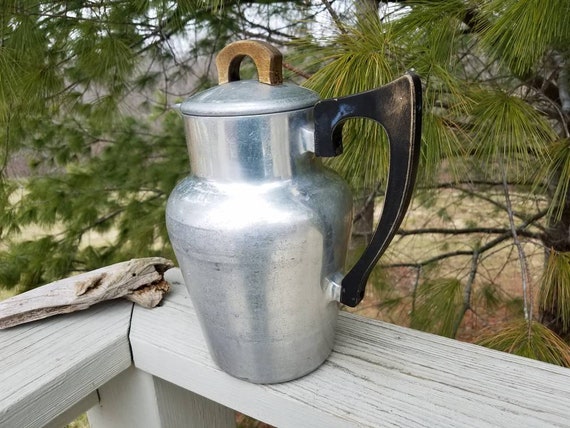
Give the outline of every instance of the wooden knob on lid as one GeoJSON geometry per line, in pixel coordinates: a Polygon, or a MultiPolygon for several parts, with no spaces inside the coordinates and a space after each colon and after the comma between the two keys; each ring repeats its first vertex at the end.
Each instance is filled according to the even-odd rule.
{"type": "Polygon", "coordinates": [[[282,55],[279,50],[267,42],[254,40],[244,40],[235,42],[228,45],[219,52],[216,58],[216,64],[218,71],[219,85],[226,83],[240,80],[239,71],[240,65],[243,59],[247,56],[252,59],[257,69],[259,82],[271,85],[279,85],[283,83],[282,68],[282,55]]]}

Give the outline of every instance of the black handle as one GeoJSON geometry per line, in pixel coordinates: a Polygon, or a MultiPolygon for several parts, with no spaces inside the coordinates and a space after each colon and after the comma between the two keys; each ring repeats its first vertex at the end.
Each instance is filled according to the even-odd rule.
{"type": "Polygon", "coordinates": [[[409,205],[415,181],[419,160],[421,132],[421,83],[419,77],[411,72],[395,81],[377,89],[354,95],[321,101],[315,105],[315,152],[317,156],[332,157],[342,153],[342,127],[346,119],[357,117],[371,118],[381,124],[387,132],[390,149],[390,160],[388,181],[382,215],[371,241],[360,258],[343,279],[341,283],[341,303],[354,307],[362,300],[368,278],[373,268],[394,236],[403,219],[409,205]]]}

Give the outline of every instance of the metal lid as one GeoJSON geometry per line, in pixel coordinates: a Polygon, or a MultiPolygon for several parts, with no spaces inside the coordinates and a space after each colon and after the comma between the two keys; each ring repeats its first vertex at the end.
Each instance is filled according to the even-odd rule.
{"type": "Polygon", "coordinates": [[[276,48],[266,42],[249,40],[245,40],[232,43],[220,51],[216,58],[216,63],[218,71],[219,85],[190,97],[180,105],[180,110],[184,115],[201,116],[232,116],[255,115],[292,111],[311,107],[320,99],[317,93],[305,88],[290,84],[283,84],[282,73],[282,55],[276,48]],[[258,80],[240,80],[239,69],[241,62],[246,55],[253,60],[258,71],[258,80]]]}
{"type": "Polygon", "coordinates": [[[201,116],[233,116],[265,114],[290,111],[312,107],[320,99],[318,93],[296,85],[289,84],[269,85],[253,80],[239,80],[216,86],[190,97],[181,104],[180,110],[184,115],[201,116]]]}

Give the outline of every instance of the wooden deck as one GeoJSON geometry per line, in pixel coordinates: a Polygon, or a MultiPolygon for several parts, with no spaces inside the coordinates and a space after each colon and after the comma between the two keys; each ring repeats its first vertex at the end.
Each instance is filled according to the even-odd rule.
{"type": "Polygon", "coordinates": [[[233,425],[234,409],[278,427],[467,427],[529,427],[570,426],[570,370],[448,339],[344,313],[340,316],[337,340],[333,354],[318,370],[299,380],[275,385],[255,385],[234,378],[219,370],[209,358],[192,305],[176,268],[166,273],[174,288],[162,306],[151,310],[136,307],[127,302],[104,303],[83,312],[55,317],[0,332],[0,428],[60,426],[87,410],[92,427],[223,427],[233,425]]]}

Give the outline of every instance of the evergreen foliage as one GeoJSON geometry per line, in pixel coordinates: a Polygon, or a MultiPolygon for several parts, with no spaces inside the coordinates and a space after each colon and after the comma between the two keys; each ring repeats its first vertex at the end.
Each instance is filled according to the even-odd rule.
{"type": "MultiPolygon", "coordinates": [[[[0,18],[0,204],[4,207],[0,215],[0,286],[7,288],[18,287],[25,290],[79,271],[87,270],[130,258],[158,254],[173,258],[164,225],[166,198],[178,180],[189,173],[182,122],[171,105],[191,93],[213,84],[209,68],[214,53],[239,34],[247,24],[251,26],[240,2],[208,4],[201,1],[111,1],[100,2],[40,2],[32,1],[2,2],[0,18]],[[9,169],[14,158],[26,159],[28,167],[20,178],[9,169]]],[[[264,2],[247,5],[263,18],[297,7],[295,1],[284,5],[264,2]]],[[[273,33],[268,28],[264,35],[268,37],[273,33]]]]}
{"type": "MultiPolygon", "coordinates": [[[[415,209],[429,209],[440,218],[440,227],[426,228],[419,226],[400,232],[404,236],[431,234],[452,243],[435,248],[429,257],[408,257],[409,262],[384,262],[384,268],[409,268],[417,273],[410,299],[410,326],[453,337],[458,334],[467,314],[486,323],[479,310],[488,310],[510,300],[499,291],[503,285],[489,266],[500,263],[499,273],[516,262],[519,272],[513,281],[520,282],[520,299],[512,299],[522,306],[523,321],[508,325],[495,337],[505,342],[481,341],[486,345],[560,364],[567,364],[568,347],[557,335],[567,335],[567,312],[568,264],[570,212],[568,201],[568,127],[570,110],[568,92],[570,25],[565,18],[570,10],[569,2],[544,3],[536,1],[435,1],[409,0],[356,12],[351,22],[333,20],[337,31],[325,41],[321,51],[328,62],[313,75],[306,84],[326,96],[340,96],[351,90],[365,89],[390,79],[408,69],[413,69],[422,76],[424,85],[423,160],[415,209]],[[487,205],[490,217],[458,230],[462,201],[487,205]],[[537,254],[552,247],[542,282],[532,281],[527,253],[531,246],[537,254]],[[430,196],[422,199],[421,192],[441,194],[443,188],[453,189],[457,200],[446,207],[429,205],[430,196]],[[533,307],[535,295],[533,286],[541,287],[539,308],[533,307]],[[524,341],[517,336],[522,329],[528,333],[524,341]],[[451,239],[458,235],[464,236],[461,241],[451,239]],[[536,317],[546,323],[538,325],[536,317]]],[[[385,177],[386,154],[384,146],[368,144],[377,131],[375,124],[364,122],[346,128],[346,154],[331,164],[351,179],[354,187],[375,188],[385,177]]]]}
{"type": "Polygon", "coordinates": [[[536,321],[516,320],[503,328],[499,333],[493,333],[483,336],[478,340],[478,344],[501,351],[541,361],[566,367],[570,367],[570,350],[567,344],[551,330],[542,324],[536,321]]]}
{"type": "MultiPolygon", "coordinates": [[[[389,290],[388,304],[379,303],[379,308],[409,314],[399,320],[411,326],[451,337],[459,335],[468,315],[485,323],[484,312],[517,306],[518,311],[506,310],[510,319],[503,330],[480,342],[488,346],[568,366],[568,329],[570,325],[570,201],[570,78],[570,1],[500,0],[407,0],[388,2],[225,1],[107,0],[99,2],[14,0],[2,2],[0,11],[0,221],[0,287],[27,289],[69,274],[130,258],[156,254],[172,257],[162,218],[167,197],[177,180],[189,173],[181,119],[169,106],[187,95],[214,84],[211,69],[213,55],[231,39],[264,38],[285,49],[286,76],[317,91],[324,97],[340,96],[377,87],[413,68],[422,78],[424,92],[422,164],[413,208],[390,253],[383,259],[381,296],[392,278],[406,272],[410,286],[389,290]],[[27,159],[28,168],[23,175],[13,172],[15,159],[27,159]],[[431,244],[424,250],[415,248],[418,236],[431,244]],[[546,263],[532,263],[546,253],[546,263]],[[505,280],[518,286],[507,291],[505,280]]],[[[344,128],[345,155],[330,162],[368,202],[380,198],[389,157],[382,128],[369,120],[352,120],[344,128]]]]}

